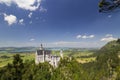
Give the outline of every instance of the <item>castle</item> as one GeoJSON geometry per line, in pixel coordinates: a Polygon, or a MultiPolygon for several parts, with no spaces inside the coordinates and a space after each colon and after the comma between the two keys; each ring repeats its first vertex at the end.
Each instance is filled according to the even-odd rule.
{"type": "Polygon", "coordinates": [[[49,64],[51,64],[53,67],[57,67],[58,66],[58,63],[60,61],[60,58],[63,58],[62,50],[60,51],[60,56],[53,55],[51,54],[51,50],[45,50],[42,45],[42,43],[40,49],[36,51],[36,54],[35,54],[35,62],[36,64],[43,63],[43,62],[49,62],[49,64]],[[61,56],[61,57],[60,57],[61,56]]]}

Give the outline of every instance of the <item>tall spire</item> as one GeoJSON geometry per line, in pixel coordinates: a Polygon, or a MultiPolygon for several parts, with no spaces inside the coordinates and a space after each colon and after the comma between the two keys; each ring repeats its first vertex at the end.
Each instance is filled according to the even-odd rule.
{"type": "Polygon", "coordinates": [[[40,50],[43,50],[43,45],[41,44],[40,50]]]}
{"type": "Polygon", "coordinates": [[[60,50],[60,55],[62,59],[63,57],[63,52],[64,51],[60,50]]]}

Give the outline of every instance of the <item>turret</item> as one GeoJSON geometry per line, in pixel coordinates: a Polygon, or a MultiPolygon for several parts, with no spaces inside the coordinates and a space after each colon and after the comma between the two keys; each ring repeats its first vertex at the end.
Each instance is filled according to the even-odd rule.
{"type": "Polygon", "coordinates": [[[60,57],[63,58],[63,52],[64,51],[60,50],[60,57]]]}
{"type": "Polygon", "coordinates": [[[43,50],[43,45],[41,44],[40,50],[43,50]]]}

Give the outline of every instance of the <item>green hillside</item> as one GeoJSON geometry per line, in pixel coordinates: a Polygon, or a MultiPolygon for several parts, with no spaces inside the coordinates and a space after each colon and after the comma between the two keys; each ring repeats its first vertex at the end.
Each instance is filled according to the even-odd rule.
{"type": "Polygon", "coordinates": [[[101,51],[114,49],[118,51],[119,49],[120,51],[120,39],[117,39],[119,40],[109,42],[104,46],[99,50],[101,51]]]}
{"type": "MultiPolygon", "coordinates": [[[[115,80],[117,79],[114,79],[118,76],[119,70],[116,69],[120,69],[120,61],[119,57],[120,53],[119,55],[120,51],[120,39],[117,39],[119,40],[109,42],[104,46],[97,52],[98,54],[96,60],[96,61],[97,66],[95,67],[99,68],[99,70],[107,71],[103,73],[103,74],[107,75],[110,79],[115,80]]],[[[118,79],[119,80],[120,78],[118,79]]]]}

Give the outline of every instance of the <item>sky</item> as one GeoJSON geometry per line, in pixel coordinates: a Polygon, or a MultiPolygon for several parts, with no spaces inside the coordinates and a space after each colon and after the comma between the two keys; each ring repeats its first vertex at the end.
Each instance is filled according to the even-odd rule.
{"type": "Polygon", "coordinates": [[[90,48],[99,48],[103,46],[108,42],[114,40],[115,40],[120,37],[120,11],[118,10],[107,13],[99,13],[99,9],[98,6],[99,0],[0,0],[0,47],[23,47],[32,46],[39,47],[41,43],[46,47],[69,47],[90,48]]]}

